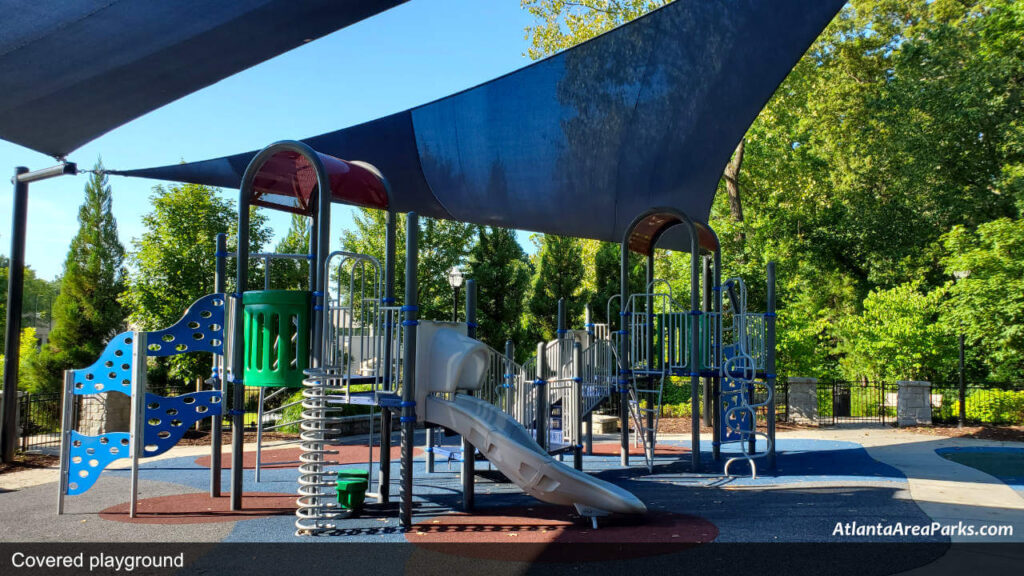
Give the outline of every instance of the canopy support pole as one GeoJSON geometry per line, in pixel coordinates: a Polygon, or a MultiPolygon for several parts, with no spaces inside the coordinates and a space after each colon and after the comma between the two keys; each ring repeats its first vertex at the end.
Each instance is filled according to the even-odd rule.
{"type": "Polygon", "coordinates": [[[25,255],[29,183],[58,176],[77,173],[76,163],[62,162],[55,166],[31,172],[25,167],[16,167],[12,182],[14,186],[12,216],[11,247],[8,278],[8,292],[5,334],[5,346],[6,360],[3,373],[3,402],[2,425],[0,429],[0,459],[4,463],[12,463],[16,452],[18,439],[17,420],[18,409],[17,388],[19,379],[20,341],[22,323],[25,255]]]}

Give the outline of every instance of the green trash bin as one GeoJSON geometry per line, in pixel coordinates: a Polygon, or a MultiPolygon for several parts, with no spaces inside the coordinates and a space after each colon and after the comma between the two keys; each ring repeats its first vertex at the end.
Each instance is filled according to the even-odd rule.
{"type": "Polygon", "coordinates": [[[305,291],[268,290],[245,292],[243,296],[243,316],[245,351],[244,356],[244,383],[248,386],[301,388],[305,370],[309,367],[310,329],[310,293],[305,291]]]}

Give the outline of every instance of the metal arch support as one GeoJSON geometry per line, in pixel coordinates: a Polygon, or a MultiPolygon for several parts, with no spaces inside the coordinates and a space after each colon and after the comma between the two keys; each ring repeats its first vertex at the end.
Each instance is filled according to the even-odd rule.
{"type": "MultiPolygon", "coordinates": [[[[632,249],[651,257],[661,236],[668,230],[678,225],[685,225],[690,239],[691,269],[690,310],[695,311],[700,310],[700,270],[699,263],[702,246],[716,253],[720,250],[720,243],[710,226],[695,221],[682,211],[672,207],[654,207],[638,215],[625,230],[621,244],[620,289],[623,319],[630,312],[625,308],[629,301],[629,254],[632,249]],[[649,234],[641,238],[634,238],[634,233],[652,217],[664,218],[649,234]]],[[[700,416],[698,410],[692,410],[691,441],[692,466],[694,470],[699,469],[701,460],[700,449],[700,416]]],[[[621,443],[621,465],[628,465],[629,449],[628,443],[629,411],[624,394],[620,415],[621,443]]],[[[631,364],[628,354],[628,333],[620,341],[620,380],[628,382],[623,388],[628,386],[631,364]]],[[[690,355],[696,366],[700,357],[699,323],[700,317],[694,313],[691,317],[691,348],[690,355]]],[[[699,406],[699,368],[691,371],[691,406],[699,406]]],[[[654,279],[648,272],[648,284],[654,279]]]]}
{"type": "MultiPolygon", "coordinates": [[[[244,352],[244,325],[242,319],[243,310],[241,299],[247,287],[248,276],[250,207],[255,178],[265,163],[276,154],[283,151],[292,151],[305,157],[315,171],[317,182],[317,209],[314,224],[317,235],[311,268],[315,270],[313,292],[322,294],[326,283],[326,262],[322,261],[329,248],[330,218],[330,187],[329,176],[321,158],[314,149],[304,143],[296,141],[279,141],[268,146],[256,154],[246,168],[239,190],[236,260],[236,304],[233,311],[232,357],[230,381],[233,385],[232,405],[236,412],[232,419],[231,494],[230,509],[234,511],[242,509],[244,415],[238,409],[244,402],[244,384],[241,380],[244,352]]],[[[315,367],[319,367],[324,325],[322,315],[314,314],[311,363],[315,367]]],[[[314,311],[319,301],[314,298],[314,311]]],[[[311,236],[310,243],[314,248],[314,240],[311,236]]]]}

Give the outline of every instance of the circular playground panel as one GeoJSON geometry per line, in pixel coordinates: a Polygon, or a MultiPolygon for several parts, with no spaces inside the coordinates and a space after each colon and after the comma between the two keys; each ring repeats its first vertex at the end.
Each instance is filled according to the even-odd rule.
{"type": "Polygon", "coordinates": [[[640,517],[612,516],[601,518],[598,530],[593,529],[587,519],[581,518],[570,509],[563,507],[539,505],[482,509],[473,514],[453,513],[434,517],[416,524],[405,535],[407,541],[430,551],[451,555],[493,560],[528,562],[576,562],[584,554],[588,561],[607,561],[675,553],[714,540],[718,535],[718,529],[712,522],[700,517],[661,511],[652,511],[640,517]]]}
{"type": "Polygon", "coordinates": [[[226,495],[212,499],[207,492],[199,492],[164,496],[139,500],[137,506],[137,514],[134,519],[129,516],[130,503],[126,502],[106,509],[100,512],[100,517],[106,520],[136,524],[192,524],[230,522],[275,516],[289,516],[295,514],[296,504],[296,494],[255,492],[245,494],[245,508],[237,511],[230,510],[230,497],[226,495]]]}

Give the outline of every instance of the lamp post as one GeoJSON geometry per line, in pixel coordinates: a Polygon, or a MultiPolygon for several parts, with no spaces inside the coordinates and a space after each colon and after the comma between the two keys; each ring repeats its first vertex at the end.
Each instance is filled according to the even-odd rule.
{"type": "MultiPolygon", "coordinates": [[[[958,428],[963,428],[966,421],[966,394],[965,371],[965,336],[963,332],[963,328],[961,324],[958,336],[959,348],[959,359],[958,374],[959,378],[958,409],[958,428]]],[[[954,277],[959,281],[965,279],[970,275],[970,271],[954,271],[954,277]]]]}
{"type": "Polygon", "coordinates": [[[448,270],[448,281],[453,290],[453,313],[452,322],[458,322],[458,313],[459,291],[463,283],[464,278],[462,272],[457,266],[454,266],[448,270]]]}

